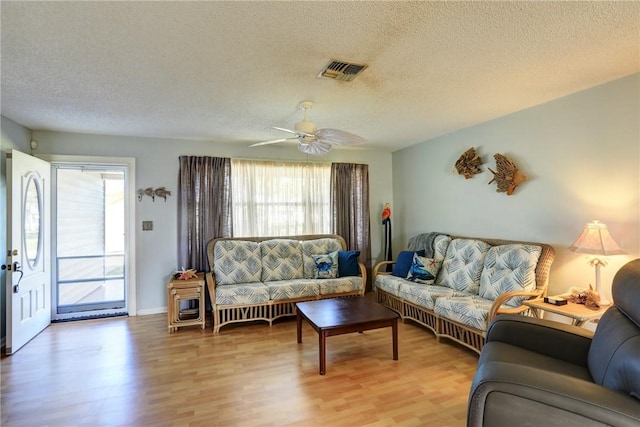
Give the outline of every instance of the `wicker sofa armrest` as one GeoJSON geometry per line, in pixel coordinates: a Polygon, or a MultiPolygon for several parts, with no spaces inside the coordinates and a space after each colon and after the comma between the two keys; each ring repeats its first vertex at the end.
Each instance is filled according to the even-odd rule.
{"type": "Polygon", "coordinates": [[[486,332],[486,343],[494,341],[506,343],[556,359],[562,360],[580,366],[586,366],[588,353],[592,342],[593,332],[583,328],[545,319],[539,319],[517,315],[507,314],[496,317],[489,325],[486,332]]]}
{"type": "Polygon", "coordinates": [[[205,278],[207,288],[210,299],[212,305],[215,304],[215,290],[216,286],[215,277],[213,273],[214,272],[207,272],[205,278]]]}
{"type": "Polygon", "coordinates": [[[517,307],[505,308],[502,307],[506,302],[515,297],[529,297],[526,299],[534,299],[540,297],[543,292],[542,290],[536,290],[534,291],[530,291],[508,292],[501,295],[495,299],[490,310],[487,321],[489,324],[498,314],[515,314],[522,313],[530,308],[522,304],[517,307]]]}
{"type": "Polygon", "coordinates": [[[364,295],[366,289],[367,283],[367,272],[364,263],[360,262],[358,262],[358,265],[361,277],[362,277],[363,289],[362,294],[364,295]]]}
{"type": "Polygon", "coordinates": [[[393,265],[397,262],[395,260],[393,261],[381,261],[377,263],[374,267],[372,274],[373,279],[372,279],[375,283],[375,279],[378,274],[383,275],[388,275],[392,273],[390,272],[380,271],[381,268],[386,266],[389,265],[393,265]]]}

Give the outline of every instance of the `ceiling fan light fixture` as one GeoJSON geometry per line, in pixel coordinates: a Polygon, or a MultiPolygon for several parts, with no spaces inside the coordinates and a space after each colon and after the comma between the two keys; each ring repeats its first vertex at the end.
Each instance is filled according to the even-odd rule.
{"type": "Polygon", "coordinates": [[[312,122],[308,121],[302,121],[297,123],[296,123],[294,128],[296,131],[305,133],[309,134],[313,134],[317,130],[317,126],[312,122]]]}
{"type": "Polygon", "coordinates": [[[313,101],[303,101],[299,103],[299,107],[304,113],[304,117],[302,121],[295,124],[294,130],[273,126],[274,129],[295,135],[295,138],[284,138],[260,142],[250,145],[252,147],[268,145],[293,139],[298,139],[298,149],[304,153],[321,156],[327,154],[331,149],[333,145],[350,145],[359,144],[367,142],[366,138],[340,130],[327,128],[317,129],[317,126],[307,118],[307,111],[313,107],[313,101]]]}

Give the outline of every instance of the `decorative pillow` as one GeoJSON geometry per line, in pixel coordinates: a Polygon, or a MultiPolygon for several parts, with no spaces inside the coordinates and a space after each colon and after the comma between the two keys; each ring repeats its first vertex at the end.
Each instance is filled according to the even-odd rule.
{"type": "Polygon", "coordinates": [[[358,258],[360,254],[360,251],[355,250],[353,251],[338,251],[338,277],[355,276],[360,276],[360,270],[358,264],[358,258]]]}
{"type": "Polygon", "coordinates": [[[391,274],[398,277],[406,278],[412,263],[413,258],[414,254],[421,256],[425,256],[425,250],[420,250],[418,251],[404,251],[400,252],[395,263],[391,274]]]}
{"type": "Polygon", "coordinates": [[[314,278],[336,278],[338,273],[338,251],[335,251],[328,254],[320,255],[312,255],[316,268],[316,274],[314,278]]]}
{"type": "Polygon", "coordinates": [[[441,262],[434,259],[424,257],[414,254],[411,266],[406,277],[407,279],[418,283],[433,284],[441,266],[441,262]]]}
{"type": "Polygon", "coordinates": [[[343,250],[342,244],[338,239],[332,238],[322,238],[318,239],[301,241],[303,254],[304,272],[304,279],[312,279],[316,277],[317,269],[312,255],[317,255],[328,254],[335,251],[343,250]]]}

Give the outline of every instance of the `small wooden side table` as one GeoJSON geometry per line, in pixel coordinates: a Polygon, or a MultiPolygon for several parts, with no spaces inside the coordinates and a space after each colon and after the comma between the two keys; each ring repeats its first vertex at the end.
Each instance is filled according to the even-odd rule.
{"type": "Polygon", "coordinates": [[[545,303],[543,299],[533,299],[522,303],[529,307],[533,316],[537,318],[542,318],[542,314],[541,311],[545,311],[570,318],[574,326],[581,326],[590,321],[599,319],[610,306],[602,306],[598,308],[589,308],[582,304],[576,304],[569,301],[566,305],[558,306],[553,304],[545,303]]]}
{"type": "Polygon", "coordinates": [[[204,273],[198,273],[198,277],[187,280],[182,280],[172,279],[167,285],[167,305],[168,327],[169,332],[177,331],[177,327],[196,325],[201,325],[201,329],[205,329],[205,284],[204,273]],[[181,301],[188,301],[190,300],[197,300],[198,307],[191,309],[181,309],[180,306],[181,301]]]}

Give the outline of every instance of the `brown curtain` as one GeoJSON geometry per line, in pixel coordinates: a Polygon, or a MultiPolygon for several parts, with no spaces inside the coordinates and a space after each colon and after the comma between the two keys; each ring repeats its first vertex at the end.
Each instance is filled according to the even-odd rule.
{"type": "Polygon", "coordinates": [[[370,233],[369,190],[368,165],[360,164],[332,163],[331,172],[331,196],[332,232],[342,236],[346,241],[348,250],[357,250],[361,252],[359,260],[364,263],[368,271],[368,276],[370,281],[371,259],[370,233]]]}
{"type": "Polygon", "coordinates": [[[178,210],[178,259],[180,267],[191,268],[201,271],[208,271],[207,244],[213,238],[232,236],[231,172],[231,163],[229,158],[185,156],[179,156],[180,167],[178,195],[179,199],[178,210]]]}

